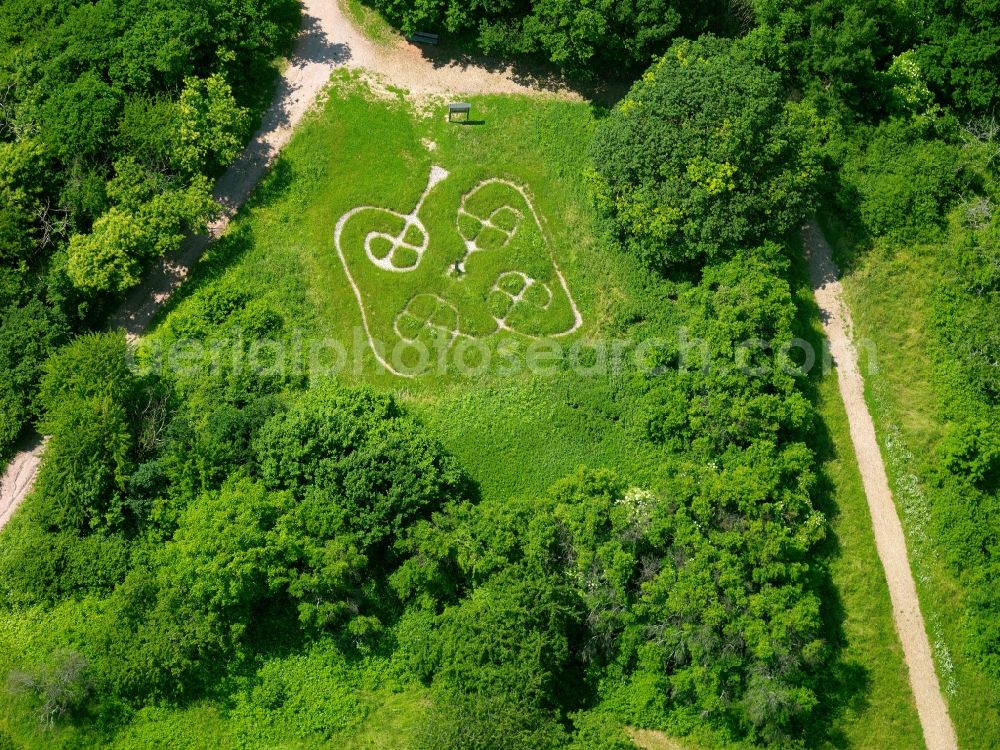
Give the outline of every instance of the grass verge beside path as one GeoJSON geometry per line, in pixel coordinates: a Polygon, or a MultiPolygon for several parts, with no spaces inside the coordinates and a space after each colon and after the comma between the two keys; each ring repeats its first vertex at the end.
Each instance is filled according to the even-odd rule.
{"type": "MultiPolygon", "coordinates": [[[[839,393],[836,370],[824,371],[820,356],[805,387],[817,411],[818,423],[813,443],[820,469],[820,508],[827,516],[830,529],[822,550],[829,577],[829,587],[823,594],[830,644],[840,651],[825,690],[839,708],[839,713],[828,717],[829,733],[818,746],[910,750],[924,745],[900,642],[894,626],[887,583],[876,549],[869,510],[851,438],[846,411],[839,393]]],[[[823,351],[823,331],[803,255],[795,255],[790,280],[799,310],[801,335],[811,343],[817,353],[823,351]]]]}
{"type": "Polygon", "coordinates": [[[365,4],[360,0],[333,0],[341,4],[350,20],[368,39],[377,44],[388,46],[396,43],[400,36],[382,16],[378,11],[365,4]]]}
{"type": "Polygon", "coordinates": [[[842,270],[842,284],[853,315],[856,340],[874,342],[875,347],[861,346],[861,369],[865,376],[866,400],[874,422],[888,477],[907,539],[911,565],[934,654],[938,674],[961,747],[982,750],[1000,747],[1000,705],[993,684],[965,654],[958,618],[953,615],[963,608],[961,588],[937,553],[928,526],[930,510],[924,473],[944,431],[934,389],[929,320],[932,294],[944,264],[935,245],[861,247],[835,218],[827,217],[821,222],[842,270]]]}

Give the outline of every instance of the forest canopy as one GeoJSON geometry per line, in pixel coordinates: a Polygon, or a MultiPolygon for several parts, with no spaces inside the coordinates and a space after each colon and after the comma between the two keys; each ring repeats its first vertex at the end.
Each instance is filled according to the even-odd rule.
{"type": "Polygon", "coordinates": [[[756,63],[729,40],[706,36],[696,41],[678,40],[643,76],[598,128],[593,147],[596,175],[594,191],[600,208],[609,216],[617,234],[630,250],[661,269],[728,256],[769,236],[780,236],[809,213],[821,168],[809,142],[812,123],[807,113],[786,104],[781,76],[756,63]]]}
{"type": "Polygon", "coordinates": [[[274,59],[288,50],[300,16],[294,0],[250,2],[171,0],[160,2],[100,0],[96,3],[13,1],[0,5],[0,318],[0,358],[17,347],[27,330],[13,321],[31,317],[32,341],[0,376],[0,455],[7,455],[26,422],[39,415],[34,394],[44,357],[70,333],[92,327],[125,290],[133,286],[153,258],[178,246],[187,233],[202,228],[217,210],[211,196],[211,181],[235,158],[270,94],[274,59]]]}

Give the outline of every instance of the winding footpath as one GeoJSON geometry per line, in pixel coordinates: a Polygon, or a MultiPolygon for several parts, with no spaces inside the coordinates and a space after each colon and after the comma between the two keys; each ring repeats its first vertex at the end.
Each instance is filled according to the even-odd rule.
{"type": "Polygon", "coordinates": [[[858,367],[857,353],[852,342],[852,321],[850,311],[842,298],[842,288],[829,244],[814,221],[803,227],[802,237],[809,263],[811,282],[837,373],[838,386],[848,417],[850,433],[867,498],[877,550],[887,579],[895,627],[902,645],[910,682],[927,750],[958,750],[957,738],[941,692],[909,562],[904,534],[888,482],[872,419],[864,398],[864,382],[858,367]]]}
{"type": "MultiPolygon", "coordinates": [[[[210,226],[208,234],[190,237],[179,250],[160,259],[108,323],[109,328],[122,328],[132,340],[142,334],[165,302],[185,279],[207,246],[221,235],[290,138],[295,127],[321,95],[336,67],[353,68],[377,85],[383,81],[405,89],[413,97],[500,93],[536,94],[577,99],[583,98],[556,79],[536,77],[511,68],[431,56],[399,39],[383,45],[370,41],[345,17],[337,0],[303,0],[303,23],[290,64],[281,77],[273,102],[263,117],[261,127],[233,165],[219,180],[213,193],[223,208],[221,217],[210,226]]],[[[863,398],[863,383],[850,337],[851,316],[843,301],[829,246],[814,223],[802,230],[813,286],[838,372],[838,384],[849,418],[850,430],[870,509],[877,548],[887,577],[896,628],[901,640],[925,740],[928,750],[954,750],[957,746],[955,733],[942,697],[906,551],[905,539],[888,484],[871,417],[863,398]]],[[[0,477],[0,529],[5,525],[33,485],[44,447],[44,438],[36,435],[27,439],[0,477]]]]}

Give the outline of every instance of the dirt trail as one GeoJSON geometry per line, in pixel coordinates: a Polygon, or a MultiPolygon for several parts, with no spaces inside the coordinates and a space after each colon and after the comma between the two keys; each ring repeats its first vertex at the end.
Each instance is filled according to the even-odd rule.
{"type": "Polygon", "coordinates": [[[842,298],[842,288],[829,244],[814,221],[803,227],[802,236],[809,263],[811,281],[837,372],[839,390],[847,413],[851,437],[861,474],[870,512],[877,549],[887,579],[896,630],[901,642],[926,746],[930,750],[954,750],[958,748],[956,735],[940,688],[909,562],[904,534],[889,486],[872,419],[864,399],[864,386],[852,340],[852,321],[850,312],[842,298]]]}
{"type": "Polygon", "coordinates": [[[5,526],[33,484],[46,440],[36,433],[32,432],[22,442],[14,457],[8,464],[0,480],[0,530],[5,526]]]}
{"type": "MultiPolygon", "coordinates": [[[[123,328],[131,341],[138,337],[188,274],[209,244],[221,235],[290,138],[295,127],[317,99],[337,66],[361,70],[368,79],[403,88],[416,97],[500,93],[539,94],[577,99],[582,98],[553,77],[541,77],[502,66],[489,67],[472,61],[457,61],[416,47],[397,37],[392,44],[374,44],[346,19],[338,0],[302,0],[302,28],[289,65],[281,77],[272,104],[262,118],[261,127],[233,165],[218,181],[213,194],[223,208],[222,216],[210,226],[208,234],[190,237],[179,250],[159,259],[108,322],[108,329],[123,328]]],[[[32,486],[40,462],[43,443],[38,435],[25,442],[9,463],[0,479],[0,529],[4,526],[32,486]]]]}

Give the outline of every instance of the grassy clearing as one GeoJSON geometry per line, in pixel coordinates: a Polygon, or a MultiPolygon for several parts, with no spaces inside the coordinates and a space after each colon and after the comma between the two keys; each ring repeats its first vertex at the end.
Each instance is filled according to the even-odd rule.
{"type": "MultiPolygon", "coordinates": [[[[569,373],[565,357],[548,357],[548,344],[583,346],[612,330],[615,302],[634,294],[629,273],[600,253],[582,180],[593,117],[587,105],[511,97],[482,97],[472,102],[482,125],[448,125],[441,105],[416,114],[403,100],[377,100],[353,79],[341,78],[334,86],[324,112],[305,122],[228,236],[215,246],[169,309],[154,337],[165,340],[205,326],[198,316],[199,300],[222,288],[241,290],[275,311],[309,343],[326,338],[341,343],[349,355],[341,377],[390,389],[409,402],[480,484],[485,495],[540,492],[581,464],[615,467],[641,481],[652,473],[652,450],[626,430],[611,404],[609,379],[569,373]],[[360,310],[335,247],[334,230],[339,218],[354,207],[373,205],[407,216],[425,189],[432,164],[446,168],[451,174],[430,192],[419,215],[430,239],[419,269],[408,274],[382,270],[364,256],[367,232],[393,230],[410,243],[416,227],[385,211],[357,215],[346,223],[343,246],[374,335],[384,342],[398,341],[395,323],[407,334],[406,322],[441,324],[432,311],[418,309],[421,294],[432,293],[448,299],[460,316],[461,331],[478,345],[459,355],[473,371],[458,374],[453,357],[442,371],[436,357],[425,376],[400,378],[380,366],[366,340],[360,310]],[[508,245],[470,255],[461,279],[447,273],[464,252],[463,234],[485,229],[462,227],[458,210],[464,195],[494,176],[524,187],[542,224],[537,227],[523,196],[506,189],[470,197],[464,208],[478,216],[493,214],[497,227],[517,217],[500,209],[511,204],[520,215],[520,227],[508,245]],[[492,287],[500,276],[514,270],[525,271],[553,293],[547,310],[526,296],[518,305],[492,287]],[[573,327],[568,298],[554,273],[556,262],[584,322],[579,331],[556,341],[544,337],[573,327]],[[494,333],[497,297],[501,297],[510,331],[494,333]],[[542,377],[525,370],[523,356],[536,346],[542,377]],[[484,350],[496,366],[481,368],[484,350]]],[[[327,350],[326,365],[338,357],[327,350]]]]}
{"type": "MultiPolygon", "coordinates": [[[[467,469],[486,498],[538,493],[580,465],[613,467],[640,485],[654,481],[655,458],[615,409],[615,377],[589,377],[569,371],[563,360],[552,360],[549,374],[484,372],[467,377],[448,370],[406,380],[381,369],[363,336],[359,308],[336,250],[333,235],[338,218],[354,206],[379,205],[406,215],[424,190],[432,163],[446,167],[451,173],[427,207],[428,232],[445,237],[435,271],[426,278],[448,292],[448,248],[461,250],[454,209],[464,192],[488,177],[501,177],[526,186],[540,217],[542,248],[525,235],[523,262],[543,262],[538,277],[556,260],[584,320],[573,341],[592,342],[620,331],[619,310],[643,292],[626,260],[600,250],[582,177],[595,113],[585,105],[538,99],[487,97],[472,102],[483,125],[448,125],[439,106],[417,114],[402,100],[376,98],[351,78],[337,80],[323,111],[309,117],[227,234],[210,252],[160,318],[149,340],[163,344],[188,336],[212,336],[224,330],[213,305],[237,295],[250,300],[238,314],[246,331],[273,331],[273,315],[279,316],[282,337],[301,340],[306,359],[311,341],[334,340],[356,350],[340,377],[397,392],[467,469]]],[[[215,699],[180,707],[148,708],[128,717],[107,717],[108,727],[128,726],[104,737],[72,729],[27,736],[31,721],[19,700],[0,705],[0,726],[16,727],[27,746],[143,748],[155,747],[406,748],[412,746],[426,712],[426,692],[400,680],[380,656],[348,662],[318,646],[299,653],[265,655],[249,674],[234,676],[215,699]]],[[[909,748],[919,746],[919,734],[873,542],[865,503],[833,377],[813,383],[825,430],[820,448],[832,534],[827,550],[829,641],[838,649],[837,665],[823,693],[838,710],[820,714],[823,726],[810,736],[810,746],[909,748]]],[[[8,615],[0,627],[0,667],[21,663],[25,654],[44,652],[38,618],[53,614],[31,612],[8,615]]],[[[407,301],[389,276],[362,279],[371,285],[370,303],[407,301]]],[[[816,332],[816,315],[801,267],[796,282],[805,326],[816,332]]],[[[673,747],[669,738],[643,732],[637,746],[673,747]]],[[[488,304],[483,287],[462,305],[488,304]]],[[[501,343],[486,334],[490,353],[501,343]]]]}
{"type": "MultiPolygon", "coordinates": [[[[614,306],[638,292],[630,283],[630,273],[599,253],[582,179],[593,115],[585,105],[492,96],[472,102],[484,125],[448,126],[439,107],[419,116],[401,101],[377,100],[351,80],[339,81],[323,113],[306,122],[231,233],[209,256],[156,335],[168,337],[205,289],[222,285],[250,289],[309,336],[326,336],[350,343],[360,335],[360,312],[333,244],[333,227],[344,212],[357,206],[376,205],[406,215],[425,189],[431,165],[442,165],[451,175],[430,193],[422,217],[429,234],[443,240],[426,251],[433,264],[425,279],[447,291],[449,265],[462,253],[462,230],[454,214],[463,194],[483,179],[498,176],[526,186],[540,217],[549,252],[559,265],[583,317],[582,341],[615,334],[614,306]]],[[[490,373],[460,377],[450,370],[412,379],[399,378],[379,368],[369,348],[362,345],[359,358],[342,376],[398,392],[470,472],[487,497],[539,492],[580,464],[613,467],[642,481],[653,474],[654,459],[624,427],[613,405],[614,379],[579,377],[557,366],[548,378],[522,372],[502,378],[490,373]]],[[[828,550],[830,621],[830,640],[839,648],[839,665],[827,694],[841,713],[828,717],[831,728],[813,744],[853,747],[911,748],[920,744],[919,730],[871,532],[869,517],[833,375],[814,383],[827,443],[821,449],[832,533],[828,550]]],[[[349,733],[355,747],[404,747],[419,721],[420,692],[385,693],[361,726],[349,733]]],[[[358,276],[373,307],[384,300],[399,307],[421,290],[393,284],[401,274],[367,272],[358,276]]],[[[807,326],[819,330],[803,268],[798,268],[797,288],[807,326]]]]}
{"type": "Polygon", "coordinates": [[[929,508],[922,474],[945,428],[937,418],[939,411],[932,377],[928,317],[931,306],[930,296],[943,266],[937,246],[929,245],[901,248],[882,245],[864,248],[833,219],[823,222],[844,274],[843,285],[854,318],[856,338],[876,342],[877,367],[872,366],[871,353],[862,348],[862,366],[866,381],[866,399],[871,410],[889,478],[905,530],[917,588],[935,656],[939,679],[962,747],[987,749],[1000,746],[1000,710],[991,684],[964,654],[962,635],[952,614],[963,606],[959,586],[938,555],[927,528],[929,508]]]}

